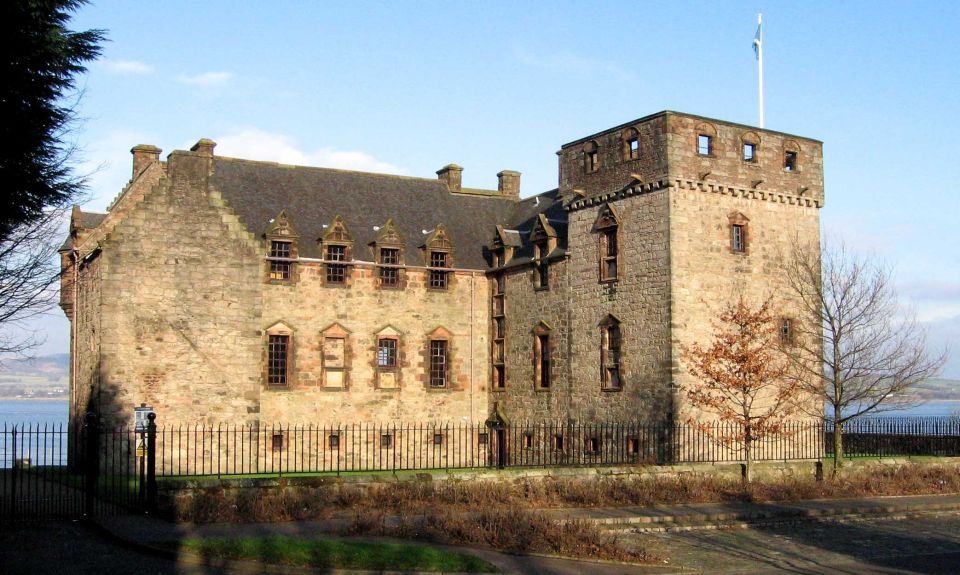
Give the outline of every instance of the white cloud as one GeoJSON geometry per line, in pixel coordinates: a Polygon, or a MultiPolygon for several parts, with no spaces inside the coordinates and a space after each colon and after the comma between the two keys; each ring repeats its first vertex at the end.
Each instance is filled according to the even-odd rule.
{"type": "Polygon", "coordinates": [[[132,60],[106,60],[104,64],[108,70],[116,74],[135,75],[141,75],[152,74],[154,70],[152,66],[143,62],[132,60]]]}
{"type": "Polygon", "coordinates": [[[373,172],[399,174],[406,173],[403,169],[395,165],[380,161],[363,151],[341,150],[330,147],[323,147],[310,151],[302,150],[289,138],[283,135],[268,132],[254,128],[246,128],[217,138],[216,155],[267,161],[273,161],[286,164],[314,166],[373,172]]]}
{"type": "Polygon", "coordinates": [[[177,81],[184,84],[205,87],[219,86],[228,82],[233,76],[231,72],[208,72],[191,76],[181,75],[177,77],[177,81]]]}

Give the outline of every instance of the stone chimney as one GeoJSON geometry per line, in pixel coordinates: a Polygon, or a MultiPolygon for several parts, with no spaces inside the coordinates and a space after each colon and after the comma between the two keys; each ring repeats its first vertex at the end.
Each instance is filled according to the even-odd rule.
{"type": "Polygon", "coordinates": [[[191,149],[190,151],[195,152],[202,156],[209,157],[213,157],[213,151],[217,143],[207,138],[203,138],[196,143],[191,149]]]}
{"type": "Polygon", "coordinates": [[[159,156],[162,150],[155,146],[142,144],[133,147],[130,151],[133,156],[133,163],[132,180],[138,176],[150,165],[159,161],[159,156]]]}
{"type": "Polygon", "coordinates": [[[448,164],[436,172],[439,180],[444,182],[450,192],[460,192],[462,188],[462,174],[463,168],[455,164],[448,164]]]}
{"type": "Polygon", "coordinates": [[[520,181],[521,173],[516,171],[509,170],[505,170],[497,173],[498,181],[498,189],[501,195],[513,198],[519,198],[520,192],[520,181]]]}

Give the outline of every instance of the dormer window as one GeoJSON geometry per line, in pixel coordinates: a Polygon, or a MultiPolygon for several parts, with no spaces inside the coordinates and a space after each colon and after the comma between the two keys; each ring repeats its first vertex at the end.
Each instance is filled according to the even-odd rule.
{"type": "Polygon", "coordinates": [[[291,273],[292,263],[291,259],[292,251],[292,242],[288,241],[277,241],[275,240],[270,243],[269,262],[270,269],[268,277],[272,280],[289,281],[291,278],[291,273]]]}
{"type": "Polygon", "coordinates": [[[534,244],[534,285],[536,289],[546,290],[549,289],[549,263],[546,259],[548,252],[548,246],[547,241],[542,241],[534,244]]]}
{"type": "Polygon", "coordinates": [[[296,241],[298,236],[288,220],[285,211],[281,211],[270,223],[263,236],[267,241],[267,279],[273,283],[292,282],[295,276],[295,264],[297,260],[297,248],[296,241]]]}
{"type": "Polygon", "coordinates": [[[400,268],[399,270],[400,259],[400,250],[397,248],[380,248],[379,253],[379,262],[381,267],[379,269],[379,282],[381,287],[394,288],[399,286],[400,268]]]}
{"type": "Polygon", "coordinates": [[[449,272],[444,269],[448,267],[448,255],[446,252],[434,251],[430,251],[430,258],[429,285],[431,289],[447,289],[448,283],[448,276],[449,272]]]}
{"type": "Polygon", "coordinates": [[[331,284],[346,284],[347,268],[346,264],[336,263],[346,261],[347,250],[346,246],[340,245],[328,245],[326,248],[325,258],[326,262],[326,283],[331,284]]]}
{"type": "Polygon", "coordinates": [[[428,269],[427,285],[429,289],[438,290],[448,290],[451,271],[448,269],[452,267],[452,259],[451,255],[453,247],[443,224],[439,224],[427,240],[425,246],[428,269]]]}
{"type": "Polygon", "coordinates": [[[328,230],[321,239],[323,247],[323,260],[325,268],[324,277],[326,285],[334,286],[347,284],[349,276],[350,267],[349,263],[352,259],[352,238],[342,218],[338,215],[334,219],[328,230]]]}

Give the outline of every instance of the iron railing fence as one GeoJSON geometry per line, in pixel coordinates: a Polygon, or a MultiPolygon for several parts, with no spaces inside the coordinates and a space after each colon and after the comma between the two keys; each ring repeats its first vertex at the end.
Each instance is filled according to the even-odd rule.
{"type": "MultiPolygon", "coordinates": [[[[960,416],[913,416],[911,417],[865,417],[853,419],[844,423],[842,431],[843,451],[846,456],[882,457],[905,456],[960,456],[960,416]]],[[[827,422],[824,426],[825,454],[832,456],[834,451],[833,438],[835,429],[832,422],[827,422]]]]}
{"type": "Polygon", "coordinates": [[[125,510],[142,508],[145,496],[146,457],[137,457],[145,454],[145,432],[122,428],[72,427],[65,424],[37,424],[15,425],[6,424],[0,427],[0,519],[36,519],[71,518],[95,514],[100,516],[120,513],[125,510]]]}
{"type": "MultiPolygon", "coordinates": [[[[705,425],[676,425],[629,423],[535,423],[521,422],[490,428],[482,424],[282,425],[237,426],[233,425],[204,426],[200,425],[157,426],[157,476],[174,477],[388,471],[506,467],[593,466],[743,461],[742,443],[719,439],[736,437],[737,426],[720,423],[705,425]]],[[[821,458],[823,453],[823,425],[816,421],[789,422],[783,435],[753,443],[753,459],[759,461],[821,458]]]]}

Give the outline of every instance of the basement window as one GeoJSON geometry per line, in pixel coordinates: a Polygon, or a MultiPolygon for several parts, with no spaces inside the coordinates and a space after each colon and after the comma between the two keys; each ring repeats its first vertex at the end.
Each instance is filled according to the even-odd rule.
{"type": "Polygon", "coordinates": [[[282,433],[276,433],[272,435],[271,441],[271,445],[272,451],[281,451],[284,446],[284,437],[282,433]]]}
{"type": "Polygon", "coordinates": [[[328,446],[330,450],[339,450],[340,444],[340,437],[339,433],[328,434],[328,446]]]}
{"type": "Polygon", "coordinates": [[[393,434],[381,434],[380,445],[381,449],[391,449],[393,446],[393,434]]]}

